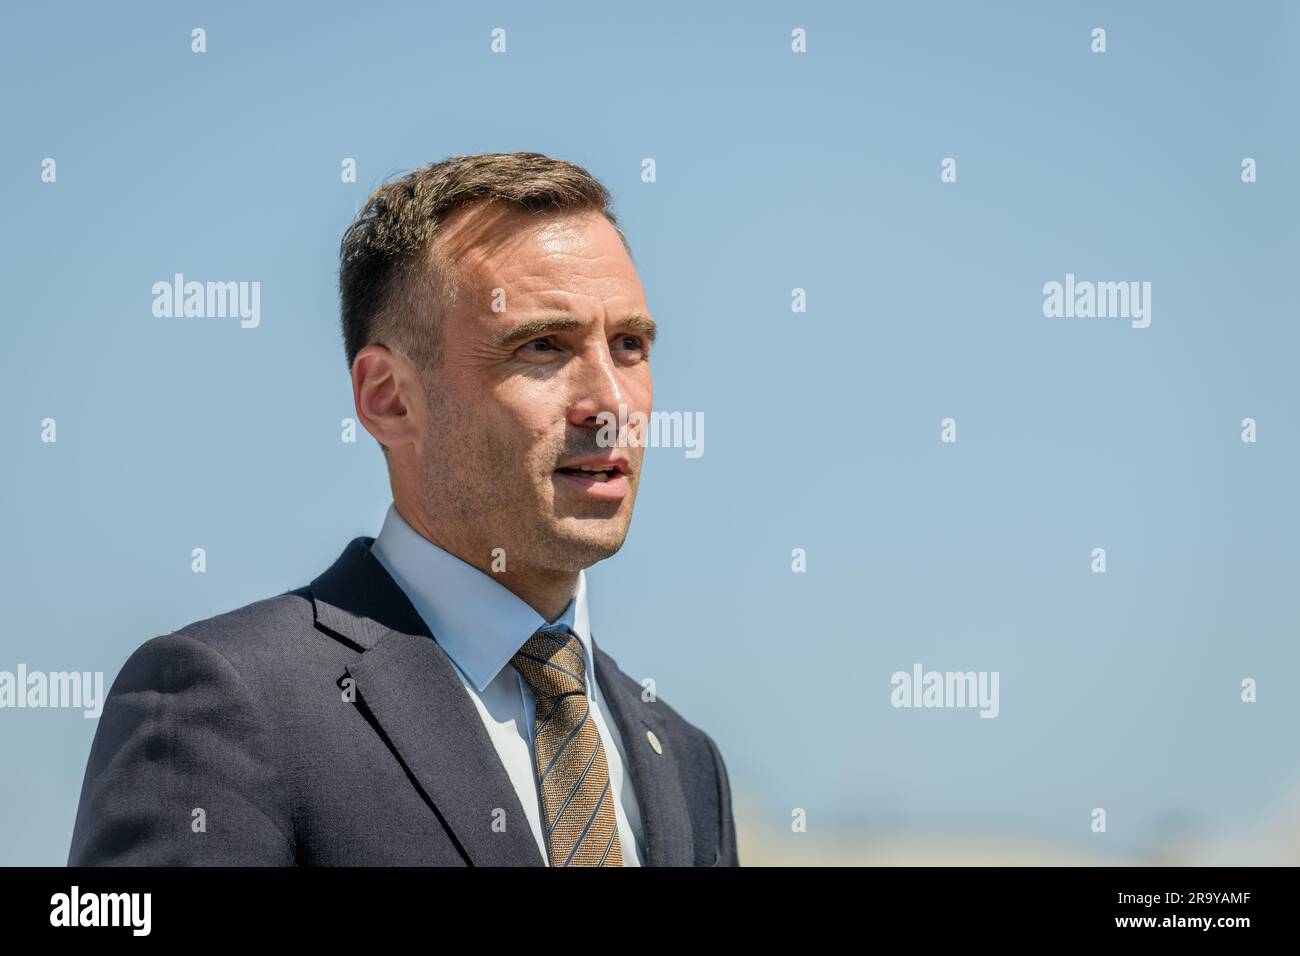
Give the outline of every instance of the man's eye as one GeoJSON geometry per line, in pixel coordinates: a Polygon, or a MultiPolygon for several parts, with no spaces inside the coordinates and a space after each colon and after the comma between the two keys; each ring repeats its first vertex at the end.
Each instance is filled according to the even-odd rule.
{"type": "Polygon", "coordinates": [[[538,339],[527,343],[524,347],[525,350],[543,352],[551,349],[553,343],[548,339],[538,339]]]}
{"type": "Polygon", "coordinates": [[[638,351],[642,351],[646,350],[646,344],[639,336],[624,336],[619,341],[620,347],[630,350],[638,351]]]}

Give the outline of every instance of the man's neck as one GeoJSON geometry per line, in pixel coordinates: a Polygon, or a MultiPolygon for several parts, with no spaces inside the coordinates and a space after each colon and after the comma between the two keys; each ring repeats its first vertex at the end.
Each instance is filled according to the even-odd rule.
{"type": "Polygon", "coordinates": [[[576,595],[579,572],[556,571],[532,568],[520,568],[517,563],[502,570],[494,569],[491,549],[466,547],[437,534],[420,514],[410,513],[395,503],[399,514],[415,532],[445,551],[491,577],[530,606],[549,623],[560,617],[576,595]]]}

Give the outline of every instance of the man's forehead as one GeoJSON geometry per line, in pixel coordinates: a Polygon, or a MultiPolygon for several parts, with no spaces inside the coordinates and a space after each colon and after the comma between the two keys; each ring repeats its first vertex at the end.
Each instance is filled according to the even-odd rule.
{"type": "Polygon", "coordinates": [[[442,264],[452,266],[463,281],[488,280],[500,272],[527,271],[524,262],[572,252],[580,249],[592,239],[600,240],[599,229],[604,217],[590,211],[545,215],[493,205],[481,204],[458,210],[445,222],[434,243],[434,252],[442,264]]]}

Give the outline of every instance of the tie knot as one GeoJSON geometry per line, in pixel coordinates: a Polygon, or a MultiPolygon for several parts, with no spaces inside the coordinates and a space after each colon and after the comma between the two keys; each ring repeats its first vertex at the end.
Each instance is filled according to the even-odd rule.
{"type": "Polygon", "coordinates": [[[566,625],[546,625],[536,631],[515,654],[510,662],[539,697],[553,697],[586,693],[585,667],[582,644],[574,631],[566,625]]]}

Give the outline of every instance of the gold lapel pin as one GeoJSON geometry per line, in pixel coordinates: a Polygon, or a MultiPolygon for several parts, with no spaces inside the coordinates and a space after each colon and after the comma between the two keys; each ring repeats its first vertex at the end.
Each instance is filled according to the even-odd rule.
{"type": "Polygon", "coordinates": [[[650,745],[656,754],[662,755],[663,750],[660,740],[652,730],[646,730],[646,736],[650,745]]]}

